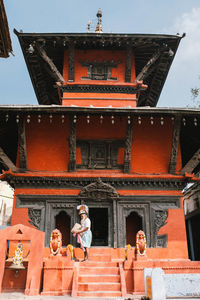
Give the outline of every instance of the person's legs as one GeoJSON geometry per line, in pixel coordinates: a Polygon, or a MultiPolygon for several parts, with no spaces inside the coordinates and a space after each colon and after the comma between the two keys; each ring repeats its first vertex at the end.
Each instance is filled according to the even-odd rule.
{"type": "Polygon", "coordinates": [[[86,255],[85,259],[88,260],[89,258],[89,248],[86,248],[86,253],[85,251],[86,255]]]}
{"type": "Polygon", "coordinates": [[[84,253],[84,257],[83,261],[89,260],[88,259],[89,255],[89,251],[88,248],[85,248],[84,253]]]}
{"type": "Polygon", "coordinates": [[[88,248],[85,248],[84,253],[84,260],[88,259],[87,258],[87,254],[86,249],[88,248]]]}

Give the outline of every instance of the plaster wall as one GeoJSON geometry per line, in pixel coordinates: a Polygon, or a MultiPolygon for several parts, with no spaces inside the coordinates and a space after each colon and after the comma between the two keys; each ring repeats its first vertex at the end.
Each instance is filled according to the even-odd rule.
{"type": "MultiPolygon", "coordinates": [[[[150,118],[141,118],[141,124],[139,124],[137,118],[134,118],[133,129],[131,159],[131,172],[139,174],[166,174],[168,173],[170,157],[173,129],[173,121],[169,118],[164,118],[164,123],[162,126],[160,118],[153,118],[153,125],[150,118]]],[[[182,162],[181,161],[181,155],[180,146],[179,144],[177,159],[177,171],[181,169],[182,162]]]]}
{"type": "Polygon", "coordinates": [[[48,116],[41,116],[41,121],[39,124],[37,118],[32,118],[30,123],[26,123],[26,143],[27,151],[28,169],[38,171],[66,171],[69,159],[68,143],[69,133],[69,121],[68,117],[65,117],[65,122],[62,124],[61,115],[56,117],[51,120],[48,116]]]}

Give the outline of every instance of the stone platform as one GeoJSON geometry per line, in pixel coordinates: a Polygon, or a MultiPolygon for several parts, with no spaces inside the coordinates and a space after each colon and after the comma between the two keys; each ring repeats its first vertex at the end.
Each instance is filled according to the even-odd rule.
{"type": "MultiPolygon", "coordinates": [[[[85,300],[85,298],[78,297],[71,297],[70,295],[58,296],[40,296],[42,295],[34,296],[27,296],[22,293],[3,293],[1,294],[0,295],[0,300],[66,300],[64,299],[73,300],[79,300],[83,299],[85,300]]],[[[141,296],[137,295],[139,296],[129,295],[129,294],[125,297],[127,298],[113,298],[112,299],[118,300],[116,299],[123,300],[140,300],[141,298],[141,296]]],[[[172,298],[169,300],[200,300],[200,298],[195,298],[172,298]]],[[[101,300],[110,300],[111,298],[106,298],[101,298],[101,300]]],[[[90,298],[90,300],[99,300],[99,298],[90,298]]]]}

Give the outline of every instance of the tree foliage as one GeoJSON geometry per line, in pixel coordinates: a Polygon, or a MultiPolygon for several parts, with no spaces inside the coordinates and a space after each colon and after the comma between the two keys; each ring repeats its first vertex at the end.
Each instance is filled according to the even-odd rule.
{"type": "MultiPolygon", "coordinates": [[[[200,99],[199,95],[200,97],[200,87],[194,87],[196,88],[191,88],[191,94],[193,102],[193,107],[200,108],[200,102],[199,97],[200,99]]],[[[200,75],[199,78],[200,80],[200,75]]]]}
{"type": "Polygon", "coordinates": [[[192,97],[195,99],[196,98],[200,95],[200,88],[191,88],[192,97]]]}

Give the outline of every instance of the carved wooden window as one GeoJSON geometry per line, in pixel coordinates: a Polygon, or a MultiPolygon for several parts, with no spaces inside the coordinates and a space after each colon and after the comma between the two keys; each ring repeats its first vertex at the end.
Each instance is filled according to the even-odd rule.
{"type": "Polygon", "coordinates": [[[86,140],[88,141],[81,140],[77,140],[77,145],[81,150],[81,159],[82,163],[77,165],[77,168],[82,169],[122,169],[123,165],[118,164],[118,156],[119,148],[125,147],[124,146],[124,142],[121,140],[115,141],[109,140],[105,141],[86,140]]]}
{"type": "Polygon", "coordinates": [[[92,65],[88,68],[90,68],[90,75],[92,80],[107,80],[108,78],[108,67],[106,65],[102,65],[98,64],[100,65],[92,65]]]}
{"type": "Polygon", "coordinates": [[[100,80],[117,80],[117,78],[116,77],[112,77],[112,68],[116,68],[120,62],[120,61],[115,62],[112,60],[113,61],[108,61],[98,62],[95,60],[91,62],[87,61],[82,61],[80,62],[82,66],[83,67],[87,67],[87,76],[85,77],[81,77],[81,79],[100,80]]]}

